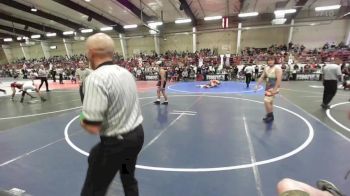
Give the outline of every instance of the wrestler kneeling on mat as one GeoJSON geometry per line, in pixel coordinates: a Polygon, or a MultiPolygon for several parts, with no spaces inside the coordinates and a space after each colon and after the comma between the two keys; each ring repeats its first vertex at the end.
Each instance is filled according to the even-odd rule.
{"type": "Polygon", "coordinates": [[[217,87],[222,83],[218,80],[209,80],[211,81],[207,84],[203,85],[196,85],[199,86],[201,88],[212,88],[217,87]]]}
{"type": "Polygon", "coordinates": [[[11,82],[12,95],[11,100],[14,100],[14,97],[16,92],[16,88],[20,90],[20,93],[22,90],[22,94],[20,102],[23,103],[24,98],[25,94],[29,95],[31,98],[35,98],[35,97],[28,93],[27,90],[31,90],[36,92],[41,99],[42,103],[43,102],[47,100],[43,97],[38,89],[39,88],[36,88],[33,82],[26,82],[22,84],[22,83],[13,82],[12,84],[11,82]]]}
{"type": "Polygon", "coordinates": [[[279,89],[281,84],[282,76],[282,71],[280,67],[275,66],[275,57],[272,56],[268,58],[268,66],[265,67],[264,71],[259,79],[257,84],[255,88],[257,90],[264,79],[266,81],[266,85],[264,102],[267,115],[263,119],[264,122],[269,123],[273,121],[274,120],[273,109],[273,103],[275,95],[279,93],[279,89]]]}

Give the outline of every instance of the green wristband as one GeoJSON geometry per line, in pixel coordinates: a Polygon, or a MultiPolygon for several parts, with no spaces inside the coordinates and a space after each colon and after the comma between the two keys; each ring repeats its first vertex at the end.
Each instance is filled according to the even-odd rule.
{"type": "Polygon", "coordinates": [[[80,117],[80,121],[82,121],[86,118],[85,117],[81,111],[81,113],[79,119],[80,117]]]}

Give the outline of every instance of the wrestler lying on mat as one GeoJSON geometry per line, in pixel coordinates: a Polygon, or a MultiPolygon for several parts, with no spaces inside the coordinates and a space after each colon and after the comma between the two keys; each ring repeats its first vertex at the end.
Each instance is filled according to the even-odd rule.
{"type": "Polygon", "coordinates": [[[212,88],[217,87],[222,83],[218,80],[210,80],[208,84],[201,85],[197,85],[198,87],[203,88],[212,88]]]}

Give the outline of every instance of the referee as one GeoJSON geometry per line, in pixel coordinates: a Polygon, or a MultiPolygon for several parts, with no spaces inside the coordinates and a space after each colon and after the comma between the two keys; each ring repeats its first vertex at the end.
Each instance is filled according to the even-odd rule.
{"type": "Polygon", "coordinates": [[[87,77],[91,72],[91,70],[86,68],[85,69],[85,65],[83,61],[79,61],[78,63],[79,65],[79,69],[77,69],[75,75],[78,80],[79,86],[79,91],[81,100],[83,103],[84,95],[83,88],[84,82],[87,77]]]}
{"type": "Polygon", "coordinates": [[[101,196],[105,195],[110,184],[119,170],[124,190],[126,196],[138,196],[138,184],[135,178],[135,166],[137,161],[137,157],[142,147],[144,140],[143,128],[141,124],[143,120],[138,99],[136,84],[131,73],[125,69],[113,63],[114,43],[111,37],[103,33],[98,33],[88,38],[86,44],[87,57],[90,62],[91,67],[94,71],[86,78],[84,85],[84,90],[85,94],[81,116],[81,125],[88,133],[95,134],[100,136],[100,142],[91,149],[88,161],[88,170],[81,194],[83,196],[101,196]]]}
{"type": "MultiPolygon", "coordinates": [[[[325,64],[325,66],[323,68],[323,81],[324,89],[323,98],[323,102],[320,106],[324,109],[329,109],[329,104],[335,95],[337,91],[337,87],[338,87],[337,83],[338,79],[340,82],[341,78],[341,70],[340,65],[336,64],[325,64]]],[[[335,60],[338,61],[339,61],[339,59],[335,60]]]]}
{"type": "Polygon", "coordinates": [[[45,68],[44,69],[44,65],[40,65],[39,71],[38,72],[38,76],[41,80],[41,85],[40,83],[38,90],[39,88],[39,91],[42,86],[45,81],[46,88],[47,93],[48,92],[50,91],[48,85],[48,79],[47,81],[48,74],[45,68]]]}
{"type": "Polygon", "coordinates": [[[249,87],[252,77],[252,75],[254,71],[254,68],[250,65],[252,64],[248,64],[245,68],[244,70],[246,79],[246,86],[247,84],[246,88],[250,88],[249,87]]]}

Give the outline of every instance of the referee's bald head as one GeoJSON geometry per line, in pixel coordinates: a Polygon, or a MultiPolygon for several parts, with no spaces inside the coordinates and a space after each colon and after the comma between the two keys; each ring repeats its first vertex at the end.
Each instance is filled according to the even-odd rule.
{"type": "Polygon", "coordinates": [[[89,37],[86,42],[86,46],[87,56],[91,64],[93,69],[96,69],[99,64],[109,60],[113,60],[114,46],[114,42],[112,38],[106,34],[102,33],[98,33],[89,37]]]}

